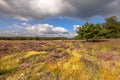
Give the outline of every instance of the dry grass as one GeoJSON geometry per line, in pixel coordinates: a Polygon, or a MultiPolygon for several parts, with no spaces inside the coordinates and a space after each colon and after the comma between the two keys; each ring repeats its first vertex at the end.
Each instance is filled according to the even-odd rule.
{"type": "MultiPolygon", "coordinates": [[[[32,42],[32,45],[34,46],[29,47],[28,52],[27,50],[22,52],[17,52],[13,54],[5,56],[4,57],[0,59],[0,80],[120,80],[120,40],[118,39],[116,40],[110,40],[106,42],[97,42],[93,43],[91,42],[71,41],[36,41],[32,42]],[[37,49],[37,50],[35,49],[36,47],[37,49]],[[39,47],[39,51],[38,49],[39,47]]],[[[25,46],[29,45],[30,41],[26,42],[18,42],[16,40],[14,44],[18,44],[21,45],[19,43],[25,44],[25,46]]],[[[16,46],[16,49],[18,45],[11,45],[15,48],[16,46]]]]}

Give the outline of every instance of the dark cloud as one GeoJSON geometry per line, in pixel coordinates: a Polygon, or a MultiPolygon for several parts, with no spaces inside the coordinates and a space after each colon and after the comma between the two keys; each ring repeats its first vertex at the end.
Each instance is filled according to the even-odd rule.
{"type": "Polygon", "coordinates": [[[27,20],[25,21],[32,20],[40,20],[51,17],[63,16],[68,17],[81,19],[85,19],[97,16],[110,16],[114,15],[116,16],[120,16],[120,0],[0,0],[0,16],[14,17],[15,18],[22,20],[27,20]]]}
{"type": "Polygon", "coordinates": [[[74,8],[74,12],[71,11],[70,15],[68,14],[70,17],[72,14],[72,17],[80,18],[84,19],[96,16],[109,16],[113,15],[120,16],[119,12],[120,14],[120,4],[119,6],[120,0],[65,0],[74,8]]]}

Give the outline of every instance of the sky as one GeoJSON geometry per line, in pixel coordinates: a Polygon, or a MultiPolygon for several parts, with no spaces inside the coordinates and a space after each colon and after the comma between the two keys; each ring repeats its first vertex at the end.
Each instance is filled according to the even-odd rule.
{"type": "Polygon", "coordinates": [[[116,17],[120,18],[120,0],[0,0],[0,36],[37,36],[44,37],[42,36],[49,37],[60,37],[58,36],[67,37],[73,37],[77,35],[76,31],[77,27],[84,25],[87,21],[93,23],[102,23],[104,22],[104,18],[111,16],[118,16],[116,17]]]}

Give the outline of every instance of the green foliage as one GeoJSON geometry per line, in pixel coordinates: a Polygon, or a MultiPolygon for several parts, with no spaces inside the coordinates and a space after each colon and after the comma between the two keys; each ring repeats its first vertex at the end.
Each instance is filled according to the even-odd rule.
{"type": "Polygon", "coordinates": [[[61,37],[26,37],[20,36],[10,37],[0,36],[0,40],[67,40],[71,38],[61,37]]]}
{"type": "Polygon", "coordinates": [[[74,38],[79,39],[87,39],[87,42],[90,38],[91,39],[94,41],[95,39],[99,39],[103,38],[101,39],[108,38],[120,38],[120,21],[118,21],[116,16],[111,16],[113,17],[109,17],[105,19],[105,23],[101,24],[97,24],[89,23],[88,22],[83,25],[82,27],[79,27],[77,33],[79,34],[74,38]]]}
{"type": "Polygon", "coordinates": [[[98,24],[86,23],[84,26],[80,27],[77,33],[78,33],[78,37],[81,39],[87,39],[87,40],[91,39],[95,40],[93,39],[97,39],[100,31],[100,24],[98,24]]]}
{"type": "Polygon", "coordinates": [[[108,38],[116,38],[120,37],[120,27],[119,29],[120,25],[120,24],[119,20],[118,22],[116,16],[111,16],[113,17],[109,17],[105,19],[106,23],[105,21],[104,25],[109,32],[108,35],[109,33],[108,38]]]}

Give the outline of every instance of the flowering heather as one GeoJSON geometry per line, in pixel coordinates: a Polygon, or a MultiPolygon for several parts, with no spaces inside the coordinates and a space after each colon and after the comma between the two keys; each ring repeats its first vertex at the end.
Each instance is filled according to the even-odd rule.
{"type": "Polygon", "coordinates": [[[0,80],[120,80],[120,44],[119,46],[120,40],[118,39],[110,39],[112,40],[107,40],[103,42],[85,42],[77,40],[76,41],[72,40],[68,40],[46,41],[0,41],[0,80]]]}
{"type": "Polygon", "coordinates": [[[112,60],[118,55],[113,54],[115,53],[107,52],[109,53],[97,53],[97,57],[102,60],[112,60]]]}

